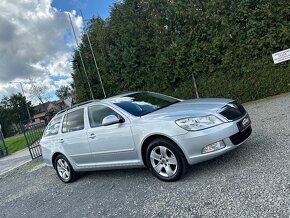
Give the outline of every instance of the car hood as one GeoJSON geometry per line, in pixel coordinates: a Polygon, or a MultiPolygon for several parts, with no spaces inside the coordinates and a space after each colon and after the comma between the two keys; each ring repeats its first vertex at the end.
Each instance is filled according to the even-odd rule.
{"type": "Polygon", "coordinates": [[[230,99],[216,98],[203,98],[205,99],[200,99],[184,100],[180,102],[158,110],[144,116],[145,117],[152,119],[157,118],[167,118],[171,117],[178,118],[193,116],[193,117],[209,115],[210,114],[214,114],[228,103],[234,101],[230,99]]]}

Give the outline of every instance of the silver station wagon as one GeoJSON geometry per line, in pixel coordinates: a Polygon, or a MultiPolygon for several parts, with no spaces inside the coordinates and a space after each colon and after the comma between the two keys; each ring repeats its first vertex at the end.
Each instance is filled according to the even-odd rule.
{"type": "Polygon", "coordinates": [[[101,170],[140,167],[145,166],[158,178],[164,181],[176,181],[184,174],[188,166],[216,157],[236,148],[246,140],[252,132],[250,118],[243,106],[230,99],[221,99],[213,98],[203,99],[183,100],[152,92],[133,92],[126,94],[120,95],[102,100],[95,100],[83,103],[59,112],[49,123],[40,142],[43,154],[43,158],[46,164],[54,167],[59,178],[66,183],[74,181],[78,176],[80,171],[101,170]]]}

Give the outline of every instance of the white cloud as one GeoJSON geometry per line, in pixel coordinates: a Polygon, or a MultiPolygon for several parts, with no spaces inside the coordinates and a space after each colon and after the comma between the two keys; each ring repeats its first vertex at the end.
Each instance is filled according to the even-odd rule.
{"type": "Polygon", "coordinates": [[[16,86],[15,87],[11,85],[8,83],[5,84],[0,84],[0,98],[2,98],[4,96],[8,96],[12,93],[19,92],[21,92],[20,85],[18,90],[16,86]]]}
{"type": "MultiPolygon", "coordinates": [[[[0,61],[0,98],[4,95],[9,95],[14,92],[18,91],[16,86],[10,86],[9,81],[24,81],[30,78],[43,83],[47,83],[50,87],[48,91],[54,91],[58,85],[52,78],[61,77],[61,81],[71,80],[71,60],[73,49],[75,44],[71,35],[71,27],[67,16],[67,12],[61,12],[51,6],[51,0],[0,0],[0,52],[1,56],[0,61]]],[[[80,32],[83,22],[81,17],[76,15],[75,11],[70,12],[73,22],[76,27],[77,36],[80,38],[80,32]]],[[[25,85],[27,89],[29,85],[25,85]]]]}
{"type": "Polygon", "coordinates": [[[55,86],[55,87],[60,88],[62,86],[67,86],[71,84],[73,80],[71,79],[73,78],[69,78],[60,80],[54,82],[55,86]]]}
{"type": "Polygon", "coordinates": [[[54,57],[52,57],[50,62],[47,66],[46,68],[49,73],[53,76],[62,76],[62,77],[66,76],[70,76],[72,71],[70,59],[71,59],[71,52],[57,52],[54,57]]]}

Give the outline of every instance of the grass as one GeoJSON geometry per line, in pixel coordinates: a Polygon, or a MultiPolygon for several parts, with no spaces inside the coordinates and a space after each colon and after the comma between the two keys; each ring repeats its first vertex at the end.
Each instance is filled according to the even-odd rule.
{"type": "MultiPolygon", "coordinates": [[[[11,154],[23,149],[27,147],[27,143],[23,134],[21,134],[16,136],[10,137],[5,139],[6,146],[7,146],[9,154],[11,154]]],[[[37,137],[31,134],[31,138],[32,136],[34,140],[36,140],[40,137],[37,137]]]]}
{"type": "Polygon", "coordinates": [[[27,144],[25,138],[23,134],[19,135],[7,138],[5,140],[6,145],[8,149],[9,154],[16,153],[14,152],[18,151],[27,147],[27,144]]]}

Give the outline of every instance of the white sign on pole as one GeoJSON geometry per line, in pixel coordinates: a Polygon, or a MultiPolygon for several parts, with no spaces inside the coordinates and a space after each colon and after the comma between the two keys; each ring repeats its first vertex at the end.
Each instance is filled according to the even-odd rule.
{"type": "Polygon", "coordinates": [[[272,59],[273,57],[274,64],[280,63],[285,61],[290,60],[290,48],[285,50],[272,54],[272,59]]]}

